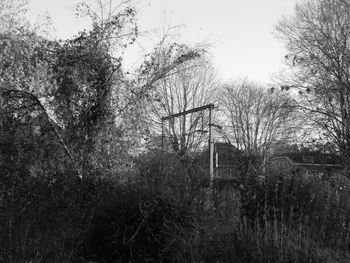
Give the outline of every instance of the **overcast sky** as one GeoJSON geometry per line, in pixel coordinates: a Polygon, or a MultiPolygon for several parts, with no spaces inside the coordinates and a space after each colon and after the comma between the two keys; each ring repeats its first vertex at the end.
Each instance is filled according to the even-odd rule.
{"type": "MultiPolygon", "coordinates": [[[[205,42],[212,44],[210,49],[215,65],[225,81],[241,77],[245,77],[263,84],[267,84],[271,81],[271,77],[283,67],[283,58],[286,52],[281,44],[272,34],[274,26],[283,16],[290,16],[293,12],[296,0],[139,0],[137,4],[139,25],[142,31],[154,29],[164,29],[168,25],[176,26],[181,24],[182,40],[188,43],[205,42]]],[[[34,17],[41,11],[47,11],[52,18],[56,32],[56,36],[63,39],[70,37],[89,25],[85,22],[74,17],[74,6],[80,0],[30,0],[30,16],[34,17]]],[[[138,62],[135,49],[129,52],[128,64],[133,65],[138,62]]],[[[143,45],[147,49],[147,41],[140,39],[137,45],[143,45]]]]}

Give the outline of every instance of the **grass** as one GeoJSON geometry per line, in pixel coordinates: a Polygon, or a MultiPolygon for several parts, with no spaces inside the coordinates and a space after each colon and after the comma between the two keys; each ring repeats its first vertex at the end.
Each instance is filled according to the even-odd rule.
{"type": "Polygon", "coordinates": [[[231,198],[231,205],[225,200],[219,202],[220,212],[211,218],[211,225],[207,227],[208,231],[204,241],[202,258],[203,262],[318,262],[349,262],[350,258],[349,249],[349,231],[348,227],[349,215],[348,194],[339,192],[336,186],[330,186],[329,182],[325,182],[318,178],[307,179],[301,177],[295,178],[274,176],[261,183],[253,182],[239,190],[231,189],[237,198],[231,198]],[[232,214],[232,207],[240,207],[232,214]]]}

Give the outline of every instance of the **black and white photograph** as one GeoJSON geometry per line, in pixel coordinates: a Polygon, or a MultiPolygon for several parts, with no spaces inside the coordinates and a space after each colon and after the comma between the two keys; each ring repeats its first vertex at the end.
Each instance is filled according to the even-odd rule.
{"type": "Polygon", "coordinates": [[[335,263],[350,263],[350,0],[0,0],[0,263],[335,263]]]}

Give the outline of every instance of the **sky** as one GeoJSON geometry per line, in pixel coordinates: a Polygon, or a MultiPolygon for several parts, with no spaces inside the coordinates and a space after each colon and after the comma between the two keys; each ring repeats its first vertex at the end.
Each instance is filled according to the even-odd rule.
{"type": "MultiPolygon", "coordinates": [[[[127,52],[125,63],[130,67],[137,65],[140,61],[140,50],[147,50],[159,40],[160,33],[165,31],[168,27],[175,27],[182,41],[189,44],[200,43],[209,43],[209,50],[213,61],[223,81],[228,81],[246,77],[263,85],[268,85],[283,67],[283,59],[286,52],[282,44],[272,34],[275,24],[284,16],[289,16],[293,14],[296,0],[137,0],[136,5],[138,12],[138,22],[141,32],[150,32],[143,37],[127,52]]],[[[74,14],[74,6],[80,0],[30,0],[29,15],[33,20],[41,12],[46,11],[51,17],[57,38],[65,39],[71,37],[80,30],[88,27],[88,22],[83,20],[77,20],[74,14]]],[[[121,1],[114,0],[115,4],[121,1]]]]}

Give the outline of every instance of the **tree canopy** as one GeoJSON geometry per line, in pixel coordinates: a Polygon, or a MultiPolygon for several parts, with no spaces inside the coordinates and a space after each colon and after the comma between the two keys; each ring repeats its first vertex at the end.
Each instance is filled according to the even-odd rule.
{"type": "MultiPolygon", "coordinates": [[[[135,41],[138,35],[138,29],[135,21],[136,11],[129,1],[123,1],[116,7],[107,7],[100,2],[101,13],[96,12],[92,7],[83,2],[79,7],[80,14],[90,16],[92,23],[91,29],[80,32],[73,38],[65,40],[50,40],[40,36],[32,29],[18,25],[16,30],[9,31],[4,29],[1,33],[0,46],[0,70],[1,74],[0,85],[2,119],[1,124],[2,133],[7,134],[2,142],[8,145],[9,141],[20,138],[14,130],[23,130],[24,125],[31,136],[35,135],[42,140],[41,151],[50,152],[48,145],[54,141],[64,158],[79,175],[93,173],[114,175],[121,167],[130,165],[129,152],[142,136],[134,136],[142,131],[142,117],[144,113],[141,107],[150,97],[152,91],[159,81],[174,73],[177,67],[201,55],[201,50],[186,48],[185,45],[173,43],[173,47],[179,47],[178,51],[170,53],[166,60],[159,58],[158,48],[146,58],[134,78],[130,78],[124,71],[122,62],[124,50],[135,41]]],[[[17,19],[16,14],[10,12],[14,5],[7,8],[12,15],[6,21],[13,24],[17,19]]],[[[26,139],[28,145],[35,145],[39,142],[26,139]]],[[[18,152],[20,144],[16,143],[11,146],[18,152]]],[[[13,2],[17,4],[26,4],[21,2],[13,2]]],[[[26,151],[22,146],[21,151],[26,151]]]]}
{"type": "Polygon", "coordinates": [[[350,158],[350,63],[350,2],[345,0],[322,0],[318,1],[308,1],[297,5],[293,17],[282,19],[276,28],[276,33],[290,53],[285,57],[292,69],[284,79],[284,84],[298,88],[301,100],[300,107],[306,111],[314,123],[323,130],[328,139],[334,143],[344,159],[344,164],[348,165],[350,158]]]}
{"type": "Polygon", "coordinates": [[[294,134],[296,130],[295,111],[295,102],[288,94],[272,89],[265,89],[247,80],[241,80],[224,86],[220,95],[220,103],[223,123],[227,124],[225,130],[227,138],[240,150],[245,152],[250,155],[262,156],[265,161],[272,148],[277,142],[288,141],[294,134]]]}

